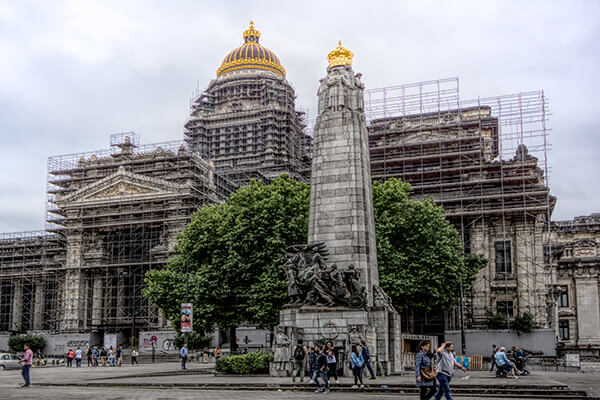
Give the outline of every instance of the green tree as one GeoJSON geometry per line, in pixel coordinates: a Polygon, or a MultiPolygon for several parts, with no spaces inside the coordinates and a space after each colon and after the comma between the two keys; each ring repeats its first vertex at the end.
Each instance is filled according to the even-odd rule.
{"type": "MultiPolygon", "coordinates": [[[[165,269],[149,271],[146,276],[144,294],[171,319],[179,330],[179,306],[185,299],[186,262],[189,269],[189,301],[194,304],[193,324],[197,332],[208,332],[214,324],[226,330],[248,321],[268,328],[277,324],[278,312],[287,300],[285,278],[281,267],[284,261],[282,250],[289,245],[306,242],[307,236],[309,197],[309,187],[284,175],[267,185],[256,181],[232,194],[225,204],[205,206],[192,215],[191,221],[179,236],[176,251],[180,254],[169,260],[165,269]]],[[[235,348],[235,335],[231,334],[231,345],[235,348]]]]}
{"type": "Polygon", "coordinates": [[[37,352],[35,351],[42,350],[46,345],[46,341],[42,336],[38,335],[28,334],[22,335],[15,335],[10,337],[8,341],[8,345],[11,351],[16,352],[22,352],[25,344],[29,345],[32,351],[37,352]]]}
{"type": "Polygon", "coordinates": [[[380,285],[392,299],[394,306],[401,312],[410,308],[427,311],[436,306],[450,306],[456,304],[459,298],[460,279],[467,289],[477,273],[487,262],[483,257],[463,254],[463,249],[459,235],[454,226],[445,219],[442,207],[438,206],[429,198],[417,201],[408,200],[411,189],[410,185],[398,179],[389,179],[383,183],[375,182],[373,188],[375,223],[380,281],[380,285]]]}

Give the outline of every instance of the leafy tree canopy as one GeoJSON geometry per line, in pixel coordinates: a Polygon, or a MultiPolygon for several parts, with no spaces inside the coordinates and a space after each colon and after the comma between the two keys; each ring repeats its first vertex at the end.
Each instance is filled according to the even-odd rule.
{"type": "Polygon", "coordinates": [[[383,183],[375,182],[373,186],[374,206],[380,285],[392,299],[397,311],[402,311],[410,307],[428,310],[435,306],[448,306],[458,303],[461,278],[464,288],[468,288],[477,272],[488,262],[483,257],[463,254],[463,249],[459,235],[454,226],[445,219],[442,208],[428,198],[412,202],[408,197],[412,189],[410,185],[398,179],[389,179],[383,183]]]}
{"type": "MultiPolygon", "coordinates": [[[[282,266],[285,259],[281,250],[292,244],[306,243],[309,205],[309,186],[295,181],[284,175],[268,185],[257,182],[236,191],[224,204],[205,206],[197,211],[184,231],[179,235],[176,250],[180,255],[170,259],[165,269],[148,271],[144,294],[166,314],[178,326],[180,305],[185,299],[186,262],[189,269],[189,301],[194,304],[194,328],[206,333],[213,324],[226,329],[249,321],[268,328],[278,323],[278,312],[288,299],[282,266]]],[[[399,311],[412,307],[427,309],[439,305],[450,305],[457,302],[459,290],[459,279],[467,287],[486,260],[478,256],[464,256],[459,236],[454,227],[444,219],[443,210],[429,199],[414,201],[409,200],[410,186],[397,179],[391,179],[383,183],[374,183],[373,189],[380,285],[390,296],[399,311]]]]}
{"type": "Polygon", "coordinates": [[[40,335],[28,334],[22,335],[15,335],[10,337],[8,341],[8,345],[10,349],[14,352],[22,352],[25,344],[29,345],[31,350],[35,352],[41,350],[46,346],[46,342],[44,338],[40,335]]]}

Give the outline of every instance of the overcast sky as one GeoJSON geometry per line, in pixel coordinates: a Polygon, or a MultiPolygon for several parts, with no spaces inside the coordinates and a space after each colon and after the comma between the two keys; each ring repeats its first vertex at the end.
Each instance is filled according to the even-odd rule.
{"type": "Polygon", "coordinates": [[[552,219],[559,220],[600,211],[598,175],[600,168],[600,78],[600,1],[491,2],[429,1],[402,2],[314,1],[103,1],[0,1],[0,231],[40,230],[43,226],[47,157],[57,155],[108,148],[110,134],[125,131],[137,131],[143,144],[181,139],[191,95],[197,84],[202,90],[214,76],[224,56],[243,41],[241,35],[251,18],[262,34],[260,42],[279,56],[297,93],[297,105],[314,112],[318,81],[325,73],[327,54],[340,40],[355,53],[354,70],[362,72],[365,84],[370,88],[459,76],[461,99],[492,96],[543,89],[551,102],[551,191],[559,199],[552,219]]]}

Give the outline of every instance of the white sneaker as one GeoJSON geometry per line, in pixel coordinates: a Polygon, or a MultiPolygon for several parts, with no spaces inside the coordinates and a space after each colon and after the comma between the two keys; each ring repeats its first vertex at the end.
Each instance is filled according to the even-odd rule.
{"type": "Polygon", "coordinates": [[[309,384],[314,384],[314,380],[313,382],[312,378],[309,382],[309,384]]]}
{"type": "Polygon", "coordinates": [[[361,383],[360,388],[364,388],[365,387],[363,383],[362,385],[361,383]]]}
{"type": "Polygon", "coordinates": [[[323,393],[327,394],[331,392],[330,389],[325,389],[323,393]]]}
{"type": "Polygon", "coordinates": [[[340,384],[340,381],[336,379],[335,383],[338,384],[340,384]]]}
{"type": "Polygon", "coordinates": [[[356,385],[354,385],[350,388],[352,389],[356,389],[359,387],[356,385]]]}

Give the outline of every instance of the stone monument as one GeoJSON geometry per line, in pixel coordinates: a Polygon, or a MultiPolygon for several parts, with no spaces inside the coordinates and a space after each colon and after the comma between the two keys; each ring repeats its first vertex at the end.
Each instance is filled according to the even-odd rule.
{"type": "Polygon", "coordinates": [[[293,368],[288,355],[298,339],[303,339],[306,345],[322,344],[330,339],[338,350],[338,368],[346,369],[351,345],[362,339],[366,340],[372,355],[372,364],[377,367],[379,374],[401,373],[400,320],[388,297],[378,285],[378,275],[367,129],[364,108],[361,74],[354,74],[352,67],[353,53],[340,44],[329,53],[327,75],[320,83],[318,91],[318,116],[314,131],[308,244],[291,246],[285,250],[286,261],[283,267],[286,274],[290,301],[280,313],[280,323],[276,330],[277,336],[274,342],[275,358],[271,368],[271,375],[287,376],[293,368]]]}

